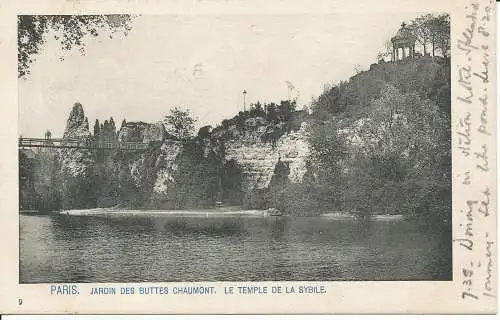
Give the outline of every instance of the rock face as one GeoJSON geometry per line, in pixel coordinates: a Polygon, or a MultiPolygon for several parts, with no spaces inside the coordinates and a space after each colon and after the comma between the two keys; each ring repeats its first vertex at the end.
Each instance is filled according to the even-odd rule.
{"type": "Polygon", "coordinates": [[[169,188],[174,182],[173,176],[178,167],[177,158],[183,149],[182,142],[169,139],[165,129],[161,122],[152,124],[141,122],[128,122],[122,126],[118,134],[118,140],[124,142],[140,142],[149,144],[151,148],[146,152],[124,155],[120,162],[120,181],[123,186],[127,181],[133,183],[133,190],[125,191],[124,198],[134,198],[137,192],[142,194],[140,198],[143,204],[147,206],[156,206],[169,201],[169,188]]]}
{"type": "Polygon", "coordinates": [[[168,186],[174,182],[174,173],[177,171],[178,167],[177,159],[183,149],[182,143],[178,141],[170,140],[165,140],[160,149],[160,154],[156,161],[155,165],[158,169],[156,178],[154,182],[152,198],[159,199],[168,200],[168,186]]]}
{"type": "MultiPolygon", "coordinates": [[[[63,208],[78,208],[93,207],[95,204],[95,193],[92,180],[95,161],[94,156],[90,150],[82,149],[61,149],[60,153],[62,185],[61,184],[62,202],[63,208]]],[[[74,105],[68,119],[66,128],[63,137],[66,139],[74,139],[86,142],[92,137],[89,128],[88,120],[85,116],[82,105],[77,102],[74,105]]]]}
{"type": "Polygon", "coordinates": [[[282,134],[276,141],[266,141],[262,138],[270,129],[270,125],[261,119],[249,121],[244,130],[229,128],[232,138],[228,140],[216,135],[209,138],[198,138],[189,142],[167,138],[161,124],[129,123],[122,127],[118,135],[120,141],[162,142],[159,146],[147,152],[128,156],[121,163],[120,181],[128,179],[132,184],[135,191],[131,191],[135,198],[139,198],[150,207],[175,208],[194,205],[213,205],[217,200],[222,200],[229,205],[242,204],[247,207],[260,207],[265,203],[262,199],[253,201],[254,194],[259,194],[260,199],[268,191],[277,172],[285,173],[287,181],[300,184],[306,172],[306,160],[309,154],[306,122],[302,124],[298,130],[282,134]],[[143,198],[134,194],[139,190],[145,190],[143,198]]]}
{"type": "Polygon", "coordinates": [[[144,143],[157,142],[161,143],[166,138],[167,134],[163,125],[161,122],[153,124],[146,123],[142,122],[128,122],[121,127],[118,134],[118,140],[125,142],[142,142],[144,143]]]}
{"type": "Polygon", "coordinates": [[[85,117],[84,111],[82,105],[78,102],[76,102],[73,107],[67,122],[66,128],[64,133],[63,138],[75,139],[84,140],[90,138],[91,134],[89,130],[89,126],[87,117],[85,117]]]}
{"type": "MultiPolygon", "coordinates": [[[[109,130],[115,126],[113,120],[106,121],[102,127],[97,119],[92,136],[81,103],[75,103],[69,116],[64,134],[64,139],[72,139],[87,143],[110,137],[121,142],[140,142],[148,144],[148,149],[134,152],[114,150],[61,149],[57,157],[50,161],[45,159],[43,163],[54,163],[57,190],[47,196],[49,202],[57,198],[63,209],[119,206],[142,208],[188,208],[213,206],[220,200],[226,205],[243,205],[248,208],[263,207],[270,203],[263,198],[270,191],[283,190],[288,183],[300,183],[306,172],[306,160],[309,154],[306,123],[295,127],[296,130],[285,130],[283,122],[269,123],[262,117],[248,118],[242,127],[230,127],[213,134],[208,129],[206,134],[187,140],[179,140],[168,135],[162,123],[124,122],[118,132],[109,130]]],[[[39,194],[31,185],[36,184],[45,185],[52,184],[35,175],[32,180],[27,179],[25,188],[39,194]]],[[[30,165],[29,158],[24,156],[27,170],[30,165]]]]}
{"type": "Polygon", "coordinates": [[[242,188],[244,192],[250,192],[257,189],[264,189],[268,188],[276,168],[278,162],[285,164],[289,170],[289,180],[294,183],[300,183],[306,171],[306,160],[309,154],[309,147],[307,141],[307,131],[306,124],[304,121],[298,131],[283,134],[275,143],[267,142],[262,142],[262,133],[266,131],[265,126],[261,125],[251,131],[247,131],[237,139],[230,141],[226,143],[225,158],[226,161],[234,160],[242,167],[242,188]]]}

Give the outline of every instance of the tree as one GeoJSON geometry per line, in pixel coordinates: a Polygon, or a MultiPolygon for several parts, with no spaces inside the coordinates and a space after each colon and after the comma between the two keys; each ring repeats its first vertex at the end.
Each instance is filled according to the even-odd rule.
{"type": "Polygon", "coordinates": [[[292,115],[295,111],[296,107],[296,101],[293,101],[287,100],[285,101],[281,101],[280,105],[278,106],[279,118],[281,118],[281,120],[287,121],[291,119],[292,115]]]}
{"type": "Polygon", "coordinates": [[[380,60],[385,61],[386,56],[387,57],[391,58],[392,56],[393,49],[393,45],[390,39],[387,39],[384,45],[384,47],[385,47],[383,52],[379,51],[378,55],[377,56],[377,61],[379,62],[382,61],[380,60]]]}
{"type": "Polygon", "coordinates": [[[18,15],[17,21],[18,25],[18,77],[22,78],[29,74],[31,65],[41,51],[49,33],[51,31],[55,39],[60,41],[61,48],[64,50],[70,50],[77,47],[81,53],[85,54],[85,37],[90,36],[96,37],[102,32],[112,38],[115,33],[122,32],[125,36],[131,29],[131,25],[132,16],[125,14],[114,14],[112,15],[18,15]]]}
{"type": "Polygon", "coordinates": [[[109,142],[110,140],[109,134],[110,130],[110,125],[108,121],[109,120],[105,120],[103,127],[103,130],[101,132],[104,141],[109,142]]]}
{"type": "Polygon", "coordinates": [[[110,123],[109,121],[110,128],[109,137],[111,141],[115,141],[116,139],[116,126],[113,117],[110,117],[110,123]]]}
{"type": "Polygon", "coordinates": [[[428,33],[430,34],[430,39],[432,47],[432,56],[436,56],[436,49],[438,49],[444,57],[447,57],[447,53],[449,49],[450,41],[450,23],[448,14],[444,14],[437,16],[431,15],[427,16],[428,21],[427,22],[428,33]]]}
{"type": "Polygon", "coordinates": [[[369,114],[358,133],[362,146],[351,150],[351,159],[347,167],[347,180],[344,200],[360,212],[375,211],[389,213],[403,213],[411,215],[426,213],[443,216],[447,214],[451,199],[446,196],[451,193],[450,147],[449,119],[430,100],[422,99],[415,93],[403,94],[391,85],[382,90],[380,97],[372,102],[369,114]]]}
{"type": "Polygon", "coordinates": [[[423,46],[424,54],[425,56],[427,53],[427,45],[431,39],[430,22],[433,18],[432,14],[427,14],[422,16],[418,17],[411,21],[411,23],[409,27],[417,42],[423,46]]]}
{"type": "Polygon", "coordinates": [[[277,111],[278,107],[275,103],[271,103],[269,104],[265,104],[264,108],[266,113],[266,120],[269,122],[274,122],[278,120],[277,117],[277,111]]]}
{"type": "Polygon", "coordinates": [[[94,137],[96,141],[100,141],[100,138],[101,134],[99,121],[97,118],[94,125],[94,137]]]}
{"type": "Polygon", "coordinates": [[[210,135],[212,128],[210,125],[208,125],[200,128],[198,132],[198,137],[202,138],[203,139],[208,138],[210,135]]]}
{"type": "Polygon", "coordinates": [[[250,107],[250,117],[265,117],[266,115],[261,103],[258,101],[250,107]]]}
{"type": "Polygon", "coordinates": [[[432,20],[432,28],[433,42],[436,47],[440,51],[444,58],[448,58],[448,52],[450,49],[450,18],[449,14],[443,14],[436,17],[432,20]]]}
{"type": "Polygon", "coordinates": [[[450,46],[450,18],[449,14],[442,14],[437,16],[432,14],[428,14],[418,17],[411,21],[410,28],[418,43],[422,44],[424,51],[424,55],[427,54],[427,45],[431,44],[432,56],[436,56],[436,49],[440,50],[443,57],[447,57],[450,46]]]}
{"type": "Polygon", "coordinates": [[[177,107],[172,108],[174,109],[170,109],[170,113],[164,117],[164,122],[165,128],[168,133],[181,140],[189,139],[194,134],[195,125],[197,121],[190,113],[189,109],[183,110],[177,107]]]}

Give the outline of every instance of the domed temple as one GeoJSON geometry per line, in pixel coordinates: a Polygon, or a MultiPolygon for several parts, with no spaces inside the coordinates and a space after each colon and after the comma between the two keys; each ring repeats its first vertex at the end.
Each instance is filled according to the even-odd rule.
{"type": "Polygon", "coordinates": [[[408,26],[404,22],[401,27],[394,37],[391,38],[392,48],[392,61],[402,60],[408,57],[413,58],[415,55],[415,44],[416,40],[415,37],[408,26]]]}

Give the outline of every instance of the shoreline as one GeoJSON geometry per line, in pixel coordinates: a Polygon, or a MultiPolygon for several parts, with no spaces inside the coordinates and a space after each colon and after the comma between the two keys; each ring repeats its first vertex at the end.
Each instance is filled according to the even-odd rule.
{"type": "MultiPolygon", "coordinates": [[[[240,207],[224,207],[226,208],[196,209],[172,210],[150,209],[136,209],[114,208],[101,208],[79,209],[73,209],[47,212],[46,214],[51,214],[73,216],[117,216],[124,217],[128,216],[181,217],[233,217],[237,216],[244,217],[290,217],[290,215],[274,216],[269,213],[268,209],[244,209],[240,207]]],[[[339,212],[329,212],[316,215],[302,216],[305,217],[314,217],[326,219],[353,220],[359,219],[354,213],[337,211],[339,212]]],[[[405,219],[404,215],[389,215],[375,214],[370,216],[368,220],[379,221],[397,221],[405,219]]],[[[45,214],[35,210],[20,210],[19,213],[26,215],[40,215],[45,214]]]]}
{"type": "Polygon", "coordinates": [[[191,216],[194,217],[198,216],[202,217],[215,216],[264,216],[267,212],[264,210],[245,210],[240,208],[231,210],[215,209],[196,209],[174,210],[148,209],[129,209],[107,208],[94,208],[92,209],[77,209],[63,210],[56,213],[62,215],[85,216],[152,216],[187,217],[191,216]]]}

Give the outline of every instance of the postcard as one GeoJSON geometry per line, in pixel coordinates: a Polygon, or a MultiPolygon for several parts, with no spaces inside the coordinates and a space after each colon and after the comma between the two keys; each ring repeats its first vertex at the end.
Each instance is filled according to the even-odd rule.
{"type": "Polygon", "coordinates": [[[13,314],[411,314],[495,314],[497,309],[496,156],[496,20],[495,1],[463,0],[421,1],[260,1],[222,0],[120,1],[15,1],[1,6],[2,96],[1,224],[0,313],[13,314]]]}

